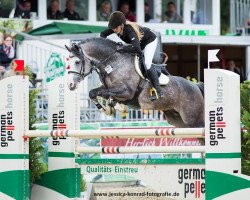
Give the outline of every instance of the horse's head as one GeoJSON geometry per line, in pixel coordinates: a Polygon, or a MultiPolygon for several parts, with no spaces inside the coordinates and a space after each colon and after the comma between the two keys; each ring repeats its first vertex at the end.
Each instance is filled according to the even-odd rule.
{"type": "Polygon", "coordinates": [[[65,46],[70,53],[69,57],[69,61],[70,69],[68,72],[69,76],[68,77],[68,86],[70,90],[75,90],[80,82],[88,75],[93,71],[93,65],[92,60],[87,57],[87,55],[85,55],[83,51],[78,45],[74,44],[70,47],[65,46]]]}
{"type": "Polygon", "coordinates": [[[116,48],[117,44],[115,42],[101,38],[90,38],[78,44],[73,43],[71,47],[66,47],[67,49],[70,53],[70,60],[71,68],[69,72],[69,77],[68,86],[70,90],[74,90],[81,81],[94,70],[98,68],[101,72],[102,71],[106,64],[114,59],[118,59],[116,58],[118,57],[112,56],[116,54],[116,48]]]}

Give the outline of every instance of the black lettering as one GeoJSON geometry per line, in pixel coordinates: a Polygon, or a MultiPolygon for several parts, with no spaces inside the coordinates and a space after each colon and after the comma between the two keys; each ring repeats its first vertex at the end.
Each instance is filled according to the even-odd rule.
{"type": "Polygon", "coordinates": [[[213,146],[217,146],[218,145],[218,141],[214,140],[212,141],[210,141],[210,145],[213,146]]]}
{"type": "Polygon", "coordinates": [[[222,112],[223,111],[223,107],[217,107],[217,112],[222,112]]]}
{"type": "Polygon", "coordinates": [[[204,195],[205,191],[205,183],[201,183],[201,191],[200,189],[201,193],[203,193],[204,195]]]}
{"type": "Polygon", "coordinates": [[[183,174],[184,179],[188,179],[189,172],[188,169],[184,169],[184,176],[183,174]]]}
{"type": "Polygon", "coordinates": [[[217,132],[219,133],[223,133],[223,128],[217,128],[217,132]]]}
{"type": "Polygon", "coordinates": [[[65,120],[63,119],[59,119],[59,123],[62,124],[63,124],[65,120]]]}
{"type": "Polygon", "coordinates": [[[190,184],[186,183],[184,185],[184,197],[186,198],[187,197],[187,193],[189,193],[189,185],[190,184]]]}
{"type": "Polygon", "coordinates": [[[178,171],[178,181],[180,184],[183,183],[183,171],[184,170],[180,169],[178,171]]]}
{"type": "Polygon", "coordinates": [[[53,140],[52,144],[56,146],[60,145],[60,141],[54,138],[53,139],[53,140]]]}
{"type": "Polygon", "coordinates": [[[216,136],[215,135],[211,135],[211,131],[210,134],[210,138],[211,140],[215,140],[216,138],[216,136]]]}
{"type": "Polygon", "coordinates": [[[195,180],[200,179],[200,169],[193,169],[193,179],[197,179],[195,180]]]}
{"type": "Polygon", "coordinates": [[[1,142],[1,147],[8,147],[8,143],[6,142],[1,142]]]}
{"type": "Polygon", "coordinates": [[[190,183],[190,190],[189,188],[190,193],[192,193],[193,194],[195,190],[194,191],[195,185],[194,183],[190,183]]]}

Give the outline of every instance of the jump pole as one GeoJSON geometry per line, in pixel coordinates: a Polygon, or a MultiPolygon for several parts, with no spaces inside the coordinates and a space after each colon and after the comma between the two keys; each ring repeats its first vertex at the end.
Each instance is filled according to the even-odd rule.
{"type": "Polygon", "coordinates": [[[26,135],[24,136],[31,137],[74,137],[84,139],[90,139],[123,138],[130,138],[128,137],[137,138],[176,138],[180,137],[181,138],[204,138],[205,136],[205,129],[203,128],[164,128],[152,129],[148,129],[144,128],[146,129],[126,129],[104,130],[66,130],[68,129],[60,130],[31,130],[24,134],[26,135]]]}
{"type": "Polygon", "coordinates": [[[102,147],[82,147],[78,146],[77,148],[76,146],[76,152],[81,153],[93,153],[112,154],[119,154],[138,153],[205,153],[205,147],[203,146],[152,146],[128,147],[118,147],[114,146],[102,147]]]}

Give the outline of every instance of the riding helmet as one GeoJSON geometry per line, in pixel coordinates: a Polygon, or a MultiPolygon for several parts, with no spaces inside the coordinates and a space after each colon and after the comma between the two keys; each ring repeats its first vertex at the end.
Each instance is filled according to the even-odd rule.
{"type": "Polygon", "coordinates": [[[116,11],[112,13],[110,17],[108,26],[110,29],[114,29],[118,27],[119,25],[124,24],[126,23],[126,19],[124,14],[123,13],[119,11],[116,11]]]}

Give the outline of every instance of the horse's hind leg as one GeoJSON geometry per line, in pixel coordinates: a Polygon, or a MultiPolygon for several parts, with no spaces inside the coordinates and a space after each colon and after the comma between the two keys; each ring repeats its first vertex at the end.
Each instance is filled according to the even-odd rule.
{"type": "Polygon", "coordinates": [[[168,122],[169,123],[174,126],[181,128],[187,127],[186,126],[178,112],[177,112],[174,110],[169,110],[167,111],[163,111],[166,118],[168,122]]]}
{"type": "MultiPolygon", "coordinates": [[[[179,113],[173,110],[169,111],[164,111],[164,113],[168,122],[172,125],[173,125],[179,128],[183,128],[194,127],[192,128],[204,127],[204,121],[202,117],[198,118],[200,119],[195,118],[196,120],[191,119],[191,116],[185,116],[184,118],[185,120],[185,117],[188,117],[186,121],[185,122],[181,119],[183,119],[183,115],[182,118],[179,113]]],[[[197,138],[199,141],[201,145],[205,145],[205,139],[203,138],[197,138]]]]}
{"type": "Polygon", "coordinates": [[[180,115],[185,125],[185,127],[196,128],[200,127],[204,127],[205,126],[204,117],[204,109],[203,107],[199,109],[194,109],[191,107],[186,106],[186,107],[184,108],[180,111],[180,115]]]}
{"type": "MultiPolygon", "coordinates": [[[[190,109],[185,108],[184,111],[181,112],[181,116],[186,126],[184,127],[197,128],[201,128],[205,127],[204,114],[204,107],[200,108],[202,109],[193,110],[195,109],[189,108],[190,109]]],[[[199,141],[201,145],[205,145],[205,139],[203,138],[198,138],[199,141]]]]}

